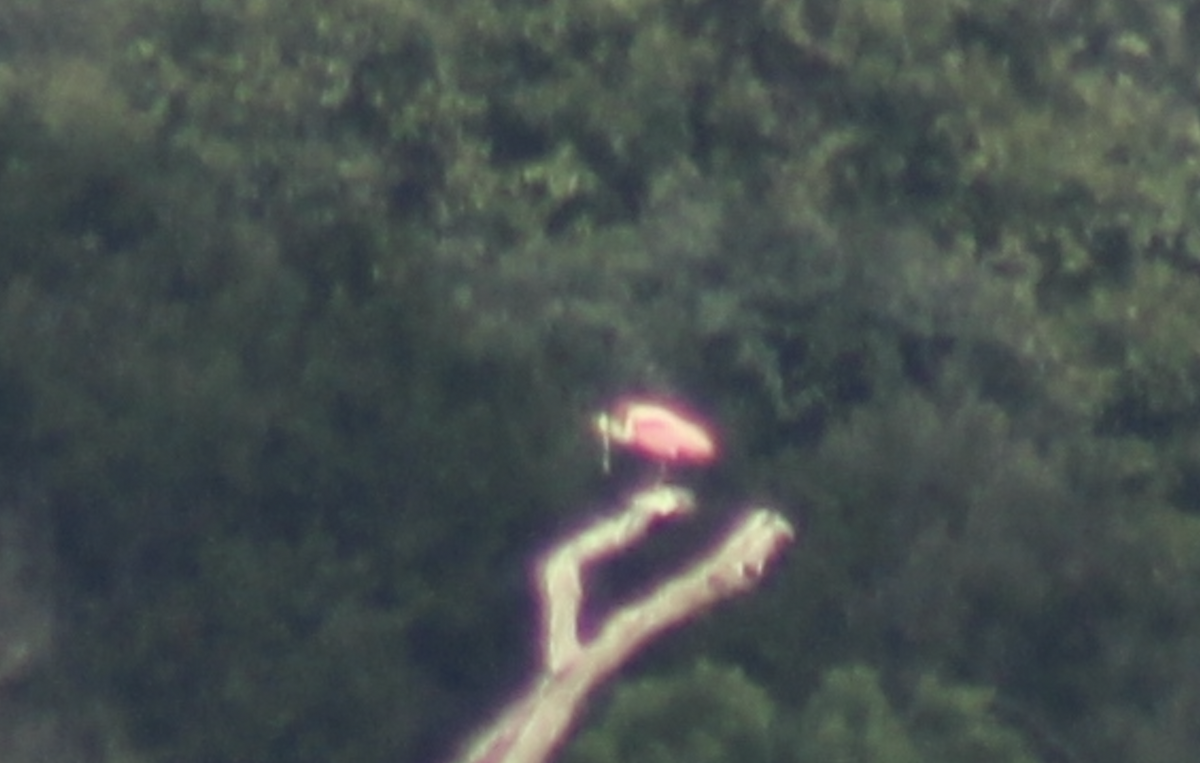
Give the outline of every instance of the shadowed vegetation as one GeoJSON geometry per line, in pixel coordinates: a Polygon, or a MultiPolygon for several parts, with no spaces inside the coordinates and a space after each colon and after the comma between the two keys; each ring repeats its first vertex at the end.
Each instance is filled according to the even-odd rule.
{"type": "Polygon", "coordinates": [[[531,650],[525,562],[548,538],[619,487],[600,476],[585,422],[609,395],[631,388],[676,391],[721,422],[727,460],[696,480],[708,506],[761,496],[791,512],[804,541],[764,592],[664,641],[602,702],[566,758],[576,761],[675,759],[1185,763],[1200,740],[1200,436],[1200,115],[1200,6],[1192,0],[753,0],[514,0],[285,2],[281,0],[12,0],[0,12],[0,457],[8,474],[46,486],[68,616],[59,659],[34,679],[48,697],[108,723],[122,753],[152,762],[434,760],[519,680],[531,650]]]}

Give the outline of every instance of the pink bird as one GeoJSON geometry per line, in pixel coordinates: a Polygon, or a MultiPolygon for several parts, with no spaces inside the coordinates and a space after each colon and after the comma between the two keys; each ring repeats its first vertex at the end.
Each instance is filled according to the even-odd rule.
{"type": "Polygon", "coordinates": [[[604,447],[603,468],[608,471],[610,442],[616,444],[656,460],[664,469],[667,464],[708,464],[715,459],[717,452],[715,438],[704,423],[681,408],[659,400],[629,397],[619,400],[610,411],[597,414],[593,421],[596,432],[601,438],[604,447]]]}

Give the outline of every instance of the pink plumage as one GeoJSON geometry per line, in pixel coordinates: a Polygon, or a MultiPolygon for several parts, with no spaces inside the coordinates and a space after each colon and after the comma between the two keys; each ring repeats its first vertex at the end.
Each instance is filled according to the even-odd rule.
{"type": "Polygon", "coordinates": [[[628,398],[618,401],[610,413],[600,414],[595,421],[601,436],[615,443],[663,463],[680,463],[707,464],[715,459],[717,452],[715,439],[708,427],[696,416],[675,405],[653,399],[628,398]]]}

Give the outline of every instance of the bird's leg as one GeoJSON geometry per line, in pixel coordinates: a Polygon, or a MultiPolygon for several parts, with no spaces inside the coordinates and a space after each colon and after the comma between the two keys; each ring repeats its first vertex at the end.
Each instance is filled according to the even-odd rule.
{"type": "Polygon", "coordinates": [[[602,451],[602,470],[605,475],[609,474],[611,469],[611,446],[612,432],[614,425],[612,418],[607,413],[599,413],[593,419],[593,429],[601,441],[602,451]]]}

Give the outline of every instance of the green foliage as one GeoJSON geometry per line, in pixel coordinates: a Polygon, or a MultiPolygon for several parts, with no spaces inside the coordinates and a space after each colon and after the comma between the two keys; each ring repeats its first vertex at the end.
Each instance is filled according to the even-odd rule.
{"type": "Polygon", "coordinates": [[[946,683],[928,675],[922,676],[906,699],[894,703],[882,689],[878,672],[861,664],[829,669],[797,718],[775,706],[767,694],[739,670],[701,662],[686,675],[630,681],[619,686],[594,719],[561,756],[564,763],[606,763],[610,761],[660,762],[683,759],[710,762],[735,760],[809,763],[969,763],[1038,763],[1019,732],[998,719],[992,690],[946,683]]]}
{"type": "Polygon", "coordinates": [[[778,760],[777,710],[766,692],[737,669],[702,661],[684,675],[630,681],[618,687],[598,718],[567,748],[562,757],[564,763],[665,763],[678,760],[714,763],[733,761],[760,763],[778,760]]]}
{"type": "Polygon", "coordinates": [[[277,541],[256,546],[240,538],[213,540],[202,549],[195,581],[188,587],[171,586],[147,613],[128,613],[133,622],[120,629],[127,637],[118,657],[110,658],[107,677],[129,694],[123,699],[137,711],[130,716],[130,733],[135,742],[173,760],[236,759],[314,761],[381,759],[393,754],[412,755],[418,715],[408,708],[413,698],[429,691],[429,680],[403,658],[405,627],[421,609],[421,592],[402,592],[406,607],[388,611],[371,606],[369,599],[378,579],[367,558],[340,559],[325,534],[311,533],[295,545],[277,541]],[[356,655],[350,666],[346,655],[356,655]]]}
{"type": "Polygon", "coordinates": [[[922,760],[916,745],[907,733],[902,720],[893,709],[878,683],[878,677],[872,670],[860,666],[832,670],[824,677],[821,686],[805,708],[800,720],[797,735],[799,747],[798,760],[843,763],[858,761],[865,763],[915,763],[922,760]]]}
{"type": "Polygon", "coordinates": [[[894,707],[880,686],[878,673],[863,665],[830,669],[803,712],[798,725],[798,761],[841,763],[965,763],[972,760],[990,763],[1037,763],[1038,759],[1030,753],[1020,734],[997,719],[993,710],[993,696],[990,690],[946,684],[931,676],[922,676],[903,710],[894,707]]]}
{"type": "Polygon", "coordinates": [[[522,564],[561,508],[587,502],[595,487],[582,422],[599,397],[633,386],[689,391],[723,423],[729,457],[712,484],[724,491],[764,490],[803,519],[804,545],[760,607],[695,628],[688,655],[724,645],[764,668],[760,687],[724,667],[619,690],[607,725],[571,752],[598,761],[627,755],[613,740],[637,737],[636,755],[733,759],[780,754],[773,701],[802,702],[826,674],[800,725],[840,755],[1025,760],[1017,742],[987,714],[1003,700],[1092,760],[1186,761],[1194,748],[1197,649],[1200,375],[1197,314],[1200,15],[1193,2],[961,0],[566,1],[274,0],[7,2],[0,25],[0,458],[50,483],[70,600],[89,636],[75,652],[79,693],[124,707],[137,743],[161,760],[384,759],[445,744],[457,707],[491,698],[523,662],[522,564]],[[859,658],[901,673],[961,676],[985,689],[921,682],[897,711],[870,674],[829,668],[859,658]],[[692,736],[672,712],[690,704],[710,721],[692,736]]]}
{"type": "Polygon", "coordinates": [[[1103,747],[1119,760],[1143,745],[1102,718],[1159,728],[1166,739],[1185,738],[1195,726],[1173,714],[1197,686],[1189,672],[1166,678],[1165,664],[1191,664],[1196,618],[1192,549],[1195,533],[1192,520],[1163,502],[1163,470],[1152,449],[1141,441],[1066,435],[1060,422],[1049,445],[1040,448],[1013,432],[1014,422],[993,405],[970,400],[936,406],[921,398],[902,396],[886,404],[866,406],[830,432],[816,452],[778,464],[772,473],[791,473],[810,500],[804,559],[787,575],[782,599],[806,601],[804,607],[778,615],[756,637],[762,653],[795,678],[812,673],[820,663],[866,654],[894,671],[930,670],[1001,689],[997,704],[1059,754],[1076,755],[1103,747]],[[789,642],[809,644],[803,661],[789,655],[789,642]]]}
{"type": "Polygon", "coordinates": [[[981,763],[1038,763],[1021,734],[998,719],[995,713],[995,692],[991,689],[947,684],[926,674],[919,681],[907,711],[908,725],[922,752],[922,759],[935,763],[956,763],[960,761],[977,761],[981,763]]]}

